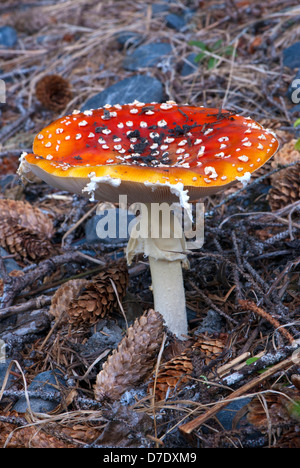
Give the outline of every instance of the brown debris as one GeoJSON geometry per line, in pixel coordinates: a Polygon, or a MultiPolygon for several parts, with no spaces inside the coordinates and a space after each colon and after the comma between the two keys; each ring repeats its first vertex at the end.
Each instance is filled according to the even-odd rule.
{"type": "Polygon", "coordinates": [[[95,399],[100,401],[105,400],[117,400],[127,390],[131,389],[135,385],[142,381],[148,373],[153,367],[162,342],[163,330],[163,322],[161,314],[151,309],[143,314],[140,318],[136,319],[133,325],[129,327],[124,338],[123,338],[118,347],[108,358],[99,374],[98,373],[94,390],[95,399]]]}
{"type": "Polygon", "coordinates": [[[72,97],[71,87],[69,81],[58,75],[46,75],[37,82],[36,87],[36,97],[45,108],[53,111],[58,112],[64,109],[70,101],[72,97]]]}
{"type": "Polygon", "coordinates": [[[12,156],[2,156],[4,157],[0,157],[0,172],[1,176],[8,174],[15,174],[19,166],[19,159],[12,156]]]}
{"type": "Polygon", "coordinates": [[[85,443],[91,443],[103,432],[88,422],[74,421],[73,424],[63,425],[57,431],[57,424],[49,422],[48,424],[31,424],[25,420],[21,421],[19,414],[14,411],[1,414],[3,421],[0,421],[0,448],[75,448],[85,443]]]}
{"type": "MultiPolygon", "coordinates": [[[[72,445],[64,442],[56,437],[48,434],[43,431],[39,425],[28,425],[18,427],[18,425],[11,422],[4,422],[0,421],[0,448],[15,448],[72,448],[72,445]]],[[[14,420],[12,419],[18,415],[14,413],[4,415],[8,418],[14,420]]]]}

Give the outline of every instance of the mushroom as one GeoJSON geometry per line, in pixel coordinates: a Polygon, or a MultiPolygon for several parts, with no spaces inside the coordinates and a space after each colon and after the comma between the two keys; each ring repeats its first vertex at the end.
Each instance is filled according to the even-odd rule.
{"type": "Polygon", "coordinates": [[[278,143],[273,133],[248,117],[239,116],[229,111],[185,105],[178,105],[172,101],[161,103],[142,103],[137,101],[125,105],[107,105],[103,108],[81,112],[76,111],[57,120],[45,128],[35,137],[32,154],[23,154],[20,159],[19,174],[27,179],[32,173],[52,186],[99,200],[116,203],[121,195],[126,195],[129,205],[137,201],[143,204],[139,220],[131,232],[127,248],[127,258],[129,265],[135,254],[142,252],[149,257],[155,309],[161,313],[169,330],[181,340],[188,333],[182,266],[188,266],[184,233],[176,215],[158,217],[153,222],[153,204],[164,202],[170,205],[176,202],[189,211],[190,203],[217,192],[237,181],[247,182],[253,172],[262,166],[277,151],[278,143]],[[163,234],[166,227],[170,229],[169,236],[163,234]],[[159,235],[151,236],[153,227],[159,235]]]}

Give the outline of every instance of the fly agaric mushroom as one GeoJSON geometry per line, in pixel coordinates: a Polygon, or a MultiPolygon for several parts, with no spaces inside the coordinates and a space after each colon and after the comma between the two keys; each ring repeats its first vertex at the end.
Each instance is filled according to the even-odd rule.
{"type": "MultiPolygon", "coordinates": [[[[252,120],[224,110],[183,105],[178,105],[172,101],[145,104],[137,101],[126,105],[107,105],[103,108],[81,112],[76,110],[70,115],[60,118],[45,128],[36,136],[33,146],[34,154],[22,154],[19,172],[25,179],[32,173],[52,186],[82,195],[92,194],[94,200],[117,202],[119,195],[126,195],[128,203],[141,202],[149,209],[141,215],[140,228],[146,227],[143,238],[134,235],[132,230],[127,249],[127,257],[129,264],[136,253],[142,252],[149,257],[155,309],[161,313],[168,328],[180,339],[188,332],[182,271],[182,265],[187,263],[184,237],[176,217],[170,217],[171,228],[169,238],[149,238],[149,222],[152,203],[179,202],[185,208],[189,207],[188,203],[218,192],[238,180],[248,181],[252,173],[263,165],[277,151],[278,143],[273,133],[252,120]]],[[[158,229],[160,235],[164,227],[160,225],[158,229]]]]}

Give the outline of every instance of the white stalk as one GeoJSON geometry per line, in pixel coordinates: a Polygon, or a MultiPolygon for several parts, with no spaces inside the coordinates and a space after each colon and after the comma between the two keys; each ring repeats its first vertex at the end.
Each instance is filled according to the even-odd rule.
{"type": "Polygon", "coordinates": [[[187,266],[188,264],[185,253],[185,241],[182,229],[178,219],[174,216],[169,207],[165,205],[165,209],[161,212],[155,210],[155,204],[141,205],[141,214],[131,232],[127,248],[127,257],[129,265],[135,253],[143,253],[149,257],[155,310],[161,313],[169,330],[180,339],[184,339],[184,335],[187,335],[188,330],[186,312],[185,296],[182,271],[182,265],[187,266]]]}
{"type": "Polygon", "coordinates": [[[159,312],[160,312],[164,319],[166,325],[169,330],[180,339],[184,339],[184,335],[187,335],[188,330],[187,323],[186,310],[185,293],[183,284],[182,267],[180,260],[175,261],[157,260],[150,256],[149,259],[152,281],[152,286],[154,302],[154,309],[159,312]]]}

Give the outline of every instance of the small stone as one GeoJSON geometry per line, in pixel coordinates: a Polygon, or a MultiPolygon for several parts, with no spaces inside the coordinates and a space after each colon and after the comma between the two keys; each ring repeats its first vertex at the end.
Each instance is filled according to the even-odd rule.
{"type": "Polygon", "coordinates": [[[196,329],[198,330],[194,333],[197,334],[209,333],[211,334],[216,333],[220,333],[222,329],[223,321],[222,317],[215,311],[211,309],[212,310],[208,310],[206,317],[202,320],[201,325],[196,329]]]}
{"type": "Polygon", "coordinates": [[[187,76],[191,74],[196,72],[198,68],[198,64],[195,61],[196,58],[199,54],[195,52],[193,52],[186,57],[184,62],[182,66],[181,72],[181,76],[187,76]]]}
{"type": "MultiPolygon", "coordinates": [[[[251,402],[251,398],[243,398],[235,401],[230,402],[223,410],[219,411],[216,415],[216,417],[221,424],[224,429],[228,431],[232,430],[235,420],[235,418],[240,410],[251,402]]],[[[239,424],[238,427],[240,427],[239,424]]]]}
{"type": "Polygon", "coordinates": [[[166,24],[169,28],[174,29],[177,31],[181,31],[185,29],[186,25],[186,21],[184,16],[172,13],[170,13],[165,17],[166,24]]]}
{"type": "Polygon", "coordinates": [[[138,70],[142,68],[152,67],[156,65],[164,58],[172,53],[172,46],[168,43],[151,43],[142,45],[129,54],[125,58],[123,62],[123,68],[130,71],[134,71],[138,70]]]}
{"type": "MultiPolygon", "coordinates": [[[[7,376],[7,372],[10,364],[11,362],[12,361],[8,360],[2,363],[0,359],[0,390],[7,376]]],[[[9,373],[5,388],[8,389],[9,389],[10,384],[12,383],[14,379],[11,373],[9,373]]],[[[1,340],[0,343],[1,345],[1,340]]]]}
{"type": "Polygon", "coordinates": [[[116,36],[117,42],[120,43],[118,44],[124,48],[136,47],[140,45],[143,40],[143,36],[139,33],[130,31],[121,31],[123,32],[119,32],[116,36]]]}
{"type": "MultiPolygon", "coordinates": [[[[31,383],[28,387],[28,392],[36,392],[37,396],[29,396],[30,406],[33,412],[44,413],[48,413],[55,409],[59,403],[59,397],[57,400],[50,398],[56,394],[61,386],[65,386],[65,382],[60,371],[56,370],[43,372],[35,376],[31,383]],[[43,398],[43,393],[49,397],[49,399],[43,398]]],[[[27,402],[25,396],[19,399],[12,409],[20,413],[25,413],[28,408],[27,402]]]]}
{"type": "Polygon", "coordinates": [[[164,2],[158,3],[154,3],[151,5],[152,11],[152,15],[155,16],[160,16],[165,14],[169,12],[170,7],[169,2],[170,4],[172,0],[165,0],[164,2]]]}
{"type": "Polygon", "coordinates": [[[15,177],[14,173],[1,176],[0,174],[0,191],[2,192],[6,189],[8,185],[14,181],[15,177]]]}
{"type": "Polygon", "coordinates": [[[6,25],[0,27],[0,46],[3,47],[11,48],[15,46],[18,40],[17,32],[16,31],[13,27],[6,25]]]}
{"type": "Polygon", "coordinates": [[[293,119],[296,119],[300,117],[300,104],[298,104],[289,109],[289,115],[290,113],[293,119]]]}
{"type": "Polygon", "coordinates": [[[133,102],[135,100],[142,102],[162,102],[164,99],[164,90],[161,82],[155,78],[145,75],[134,75],[136,76],[129,77],[111,86],[87,100],[82,107],[81,111],[102,107],[106,104],[116,105],[117,104],[125,104],[133,102]]]}
{"type": "MultiPolygon", "coordinates": [[[[101,326],[100,320],[96,326],[99,331],[96,331],[88,340],[85,344],[82,349],[82,355],[84,356],[95,353],[101,354],[107,347],[116,348],[123,337],[123,332],[121,328],[116,324],[111,321],[107,325],[101,326]]],[[[102,321],[105,323],[107,321],[102,321]]]]}
{"type": "Polygon", "coordinates": [[[283,65],[288,67],[292,69],[295,68],[299,68],[300,66],[300,41],[299,41],[297,42],[296,42],[290,46],[283,50],[283,65]]]}

